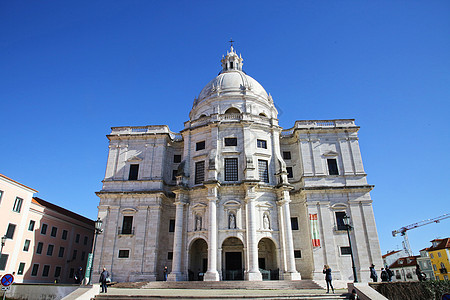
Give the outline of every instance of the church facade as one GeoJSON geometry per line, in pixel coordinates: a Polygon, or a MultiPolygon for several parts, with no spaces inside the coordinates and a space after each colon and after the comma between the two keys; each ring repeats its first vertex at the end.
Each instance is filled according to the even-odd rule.
{"type": "Polygon", "coordinates": [[[201,90],[180,133],[174,133],[166,126],[113,127],[109,136],[109,152],[102,190],[96,193],[100,199],[98,216],[103,220],[103,233],[98,236],[93,269],[98,271],[104,266],[109,270],[114,281],[168,280],[173,281],[198,280],[212,281],[225,280],[278,280],[323,279],[322,269],[325,264],[330,265],[335,280],[353,281],[349,242],[343,217],[350,216],[353,227],[350,234],[356,270],[360,281],[369,281],[369,265],[382,266],[381,255],[370,193],[373,187],[367,183],[358,142],[358,128],[353,119],[296,121],[291,129],[283,129],[278,124],[277,111],[272,98],[259,83],[242,71],[243,59],[231,48],[221,60],[222,71],[201,90]]]}

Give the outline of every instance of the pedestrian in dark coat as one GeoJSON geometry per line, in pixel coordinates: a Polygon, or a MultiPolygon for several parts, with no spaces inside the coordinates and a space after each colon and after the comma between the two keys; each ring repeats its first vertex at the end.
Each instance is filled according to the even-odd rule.
{"type": "Polygon", "coordinates": [[[332,272],[331,268],[327,265],[324,265],[323,274],[325,274],[325,278],[327,285],[327,293],[329,293],[329,289],[330,285],[333,293],[334,293],[334,287],[332,285],[332,277],[331,272],[332,272]]]}
{"type": "Polygon", "coordinates": [[[381,281],[384,282],[388,282],[389,278],[387,271],[383,268],[381,270],[381,281]]]}
{"type": "Polygon", "coordinates": [[[377,282],[378,278],[378,276],[375,269],[375,265],[373,263],[370,268],[370,278],[374,279],[373,280],[373,282],[377,282]]]}
{"type": "Polygon", "coordinates": [[[108,279],[110,275],[106,268],[104,267],[102,272],[100,276],[99,283],[100,281],[102,289],[101,293],[107,293],[107,277],[108,279]]]}
{"type": "Polygon", "coordinates": [[[166,267],[165,265],[163,273],[164,275],[164,281],[167,281],[168,271],[167,265],[166,267]]]}
{"type": "Polygon", "coordinates": [[[385,269],[388,275],[388,281],[391,282],[392,282],[392,278],[394,274],[393,271],[390,270],[388,265],[387,264],[385,269]]]}
{"type": "Polygon", "coordinates": [[[83,274],[83,270],[82,267],[78,267],[80,268],[76,271],[74,279],[76,284],[80,284],[82,281],[83,274]]]}

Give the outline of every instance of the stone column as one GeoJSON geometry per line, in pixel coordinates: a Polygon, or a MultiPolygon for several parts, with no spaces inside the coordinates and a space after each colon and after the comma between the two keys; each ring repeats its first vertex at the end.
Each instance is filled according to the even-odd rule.
{"type": "Polygon", "coordinates": [[[247,223],[246,229],[247,235],[248,266],[245,275],[245,280],[254,281],[262,281],[262,276],[259,270],[258,261],[258,242],[256,234],[256,221],[255,198],[255,185],[247,185],[246,205],[247,223]]]}
{"type": "Polygon", "coordinates": [[[207,271],[204,276],[204,281],[219,281],[219,274],[217,270],[217,213],[217,194],[218,186],[217,182],[212,184],[205,184],[208,189],[208,196],[207,198],[209,202],[208,205],[209,212],[208,227],[208,267],[207,271]]]}
{"type": "Polygon", "coordinates": [[[177,194],[178,201],[175,202],[176,208],[176,213],[175,226],[173,248],[173,253],[172,270],[168,277],[167,281],[181,281],[186,280],[185,275],[182,271],[182,264],[183,242],[183,233],[184,213],[184,209],[185,203],[180,200],[180,196],[181,195],[177,194]]]}

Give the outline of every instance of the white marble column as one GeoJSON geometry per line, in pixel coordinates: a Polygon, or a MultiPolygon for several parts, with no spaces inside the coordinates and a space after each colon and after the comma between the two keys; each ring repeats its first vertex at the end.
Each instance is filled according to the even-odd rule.
{"type": "Polygon", "coordinates": [[[209,212],[208,227],[208,267],[207,271],[204,276],[204,281],[219,281],[219,274],[217,270],[217,214],[217,194],[218,186],[215,184],[210,185],[205,183],[208,189],[208,195],[207,199],[209,200],[208,207],[209,212]]]}
{"type": "Polygon", "coordinates": [[[175,204],[176,206],[176,214],[174,236],[173,249],[173,253],[172,270],[168,277],[167,281],[181,281],[186,279],[182,271],[182,258],[183,236],[184,210],[185,203],[178,200],[175,204]]]}
{"type": "Polygon", "coordinates": [[[245,275],[245,280],[254,281],[262,281],[262,276],[259,270],[258,261],[258,242],[256,234],[256,220],[255,197],[255,191],[254,193],[255,186],[247,186],[246,204],[247,224],[246,228],[247,234],[248,265],[245,275]]]}

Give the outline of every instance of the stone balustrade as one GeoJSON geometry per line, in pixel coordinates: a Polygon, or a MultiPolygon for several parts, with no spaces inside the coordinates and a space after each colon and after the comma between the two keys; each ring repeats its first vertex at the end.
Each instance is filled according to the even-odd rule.
{"type": "Polygon", "coordinates": [[[289,136],[293,134],[296,129],[311,129],[322,128],[326,129],[329,128],[356,127],[354,119],[338,119],[334,120],[301,120],[296,121],[294,127],[282,131],[281,136],[289,136]]]}
{"type": "Polygon", "coordinates": [[[168,134],[172,140],[177,141],[181,141],[183,138],[181,133],[175,133],[171,131],[168,126],[164,125],[151,125],[147,126],[136,126],[112,127],[111,135],[128,135],[151,134],[168,134]]]}

